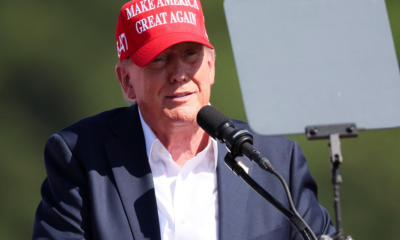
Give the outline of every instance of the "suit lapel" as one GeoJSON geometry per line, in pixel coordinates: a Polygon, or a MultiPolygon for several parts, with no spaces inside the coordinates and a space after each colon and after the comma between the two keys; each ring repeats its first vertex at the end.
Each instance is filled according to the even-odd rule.
{"type": "MultiPolygon", "coordinates": [[[[109,125],[109,126],[118,137],[106,144],[106,150],[115,179],[118,190],[135,240],[161,240],[159,226],[157,207],[154,189],[153,178],[147,156],[145,142],[138,112],[137,105],[134,105],[123,113],[109,125]]],[[[219,240],[241,240],[244,229],[248,196],[250,188],[225,165],[224,158],[227,152],[225,144],[218,143],[218,159],[217,172],[219,215],[219,240]]],[[[242,162],[246,164],[249,168],[249,174],[251,174],[253,164],[242,158],[242,162]]]]}
{"type": "Polygon", "coordinates": [[[157,208],[154,188],[153,179],[146,152],[146,148],[144,138],[137,107],[138,106],[134,105],[122,114],[110,124],[110,128],[115,132],[118,137],[106,144],[106,150],[116,182],[117,187],[135,240],[145,240],[143,239],[157,240],[161,239],[160,234],[157,208]]]}
{"type": "MultiPolygon", "coordinates": [[[[218,161],[217,170],[218,192],[219,214],[219,240],[242,240],[244,236],[242,236],[244,229],[246,214],[247,203],[250,187],[241,179],[237,176],[228,168],[224,162],[224,158],[227,152],[225,144],[218,143],[218,161]]],[[[252,164],[248,160],[240,158],[235,159],[240,160],[249,168],[249,174],[251,174],[252,168],[252,164]]]]}

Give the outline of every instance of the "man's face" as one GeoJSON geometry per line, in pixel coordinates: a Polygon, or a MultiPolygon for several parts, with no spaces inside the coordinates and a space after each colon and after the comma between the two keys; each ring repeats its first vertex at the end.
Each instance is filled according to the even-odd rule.
{"type": "Polygon", "coordinates": [[[132,63],[125,67],[127,77],[124,84],[123,77],[118,76],[125,92],[129,98],[136,99],[141,111],[143,117],[150,126],[159,126],[159,124],[169,125],[168,122],[177,125],[184,125],[196,122],[196,116],[201,107],[207,105],[210,99],[210,94],[211,86],[214,82],[214,76],[215,72],[214,63],[215,61],[214,56],[209,49],[202,45],[197,43],[185,42],[173,46],[167,49],[156,57],[150,64],[142,68],[132,63]]]}

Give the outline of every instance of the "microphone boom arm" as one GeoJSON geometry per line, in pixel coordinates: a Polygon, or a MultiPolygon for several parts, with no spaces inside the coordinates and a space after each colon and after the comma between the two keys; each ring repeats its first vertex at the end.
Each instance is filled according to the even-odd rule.
{"type": "Polygon", "coordinates": [[[235,160],[236,157],[229,152],[225,156],[224,160],[227,166],[239,177],[243,180],[254,190],[281,212],[292,224],[298,231],[304,240],[317,240],[315,235],[310,228],[298,214],[294,209],[295,213],[294,213],[288,209],[281,203],[271,195],[256,182],[253,180],[235,160]]]}

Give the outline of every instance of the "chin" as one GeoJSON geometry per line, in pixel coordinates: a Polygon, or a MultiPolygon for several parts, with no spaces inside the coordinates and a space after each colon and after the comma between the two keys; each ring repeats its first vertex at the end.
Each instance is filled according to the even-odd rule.
{"type": "Polygon", "coordinates": [[[173,109],[168,109],[166,114],[168,118],[172,121],[173,125],[177,125],[180,126],[184,125],[193,124],[193,123],[197,124],[196,122],[197,110],[192,107],[179,107],[181,108],[173,109]]]}

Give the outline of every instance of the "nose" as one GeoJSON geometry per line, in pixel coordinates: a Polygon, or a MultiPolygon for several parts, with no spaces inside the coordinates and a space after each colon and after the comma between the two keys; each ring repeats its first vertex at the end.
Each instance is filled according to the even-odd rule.
{"type": "Polygon", "coordinates": [[[183,82],[188,80],[189,79],[186,73],[186,71],[184,63],[179,59],[174,59],[174,61],[170,61],[168,69],[169,79],[171,83],[179,82],[183,82]]]}

